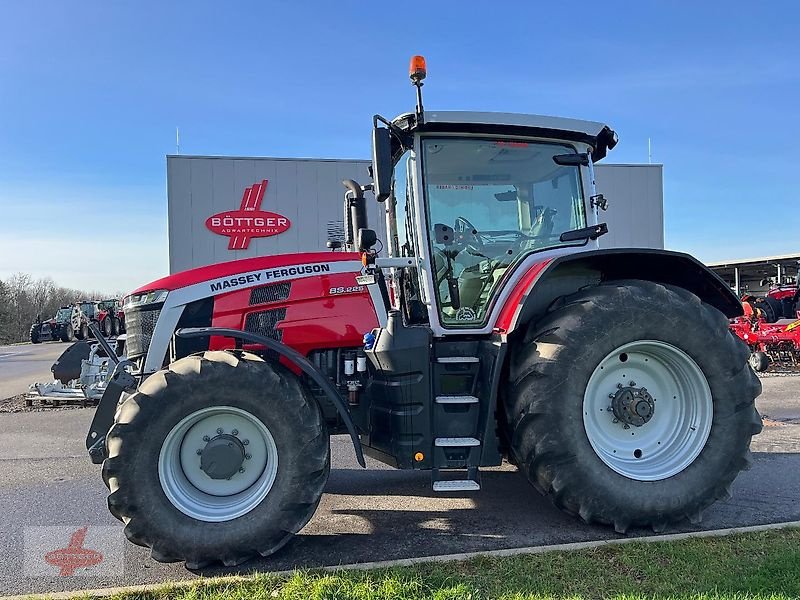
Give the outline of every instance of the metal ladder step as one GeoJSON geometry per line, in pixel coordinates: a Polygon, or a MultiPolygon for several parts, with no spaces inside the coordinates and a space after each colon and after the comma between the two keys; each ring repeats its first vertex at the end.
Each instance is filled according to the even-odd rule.
{"type": "Polygon", "coordinates": [[[477,481],[469,479],[464,480],[442,480],[433,482],[433,491],[436,492],[473,491],[481,490],[480,485],[477,481]]]}
{"type": "Polygon", "coordinates": [[[435,446],[440,447],[467,447],[480,446],[480,442],[478,439],[470,437],[444,437],[444,438],[435,438],[435,446]]]}
{"type": "Polygon", "coordinates": [[[437,397],[436,395],[435,402],[439,404],[472,404],[479,403],[479,399],[477,397],[468,395],[442,395],[437,397]]]}
{"type": "Polygon", "coordinates": [[[443,364],[450,364],[473,363],[479,363],[480,359],[477,357],[438,357],[436,362],[443,364]]]}

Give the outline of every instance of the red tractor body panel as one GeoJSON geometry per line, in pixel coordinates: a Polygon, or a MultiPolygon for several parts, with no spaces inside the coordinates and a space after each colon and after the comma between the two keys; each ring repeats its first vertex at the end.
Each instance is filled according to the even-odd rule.
{"type": "Polygon", "coordinates": [[[546,269],[554,260],[552,257],[535,263],[529,267],[522,277],[512,290],[511,293],[502,307],[494,326],[495,331],[499,333],[509,333],[516,328],[519,313],[524,303],[527,296],[546,269]]]}
{"type": "MultiPolygon", "coordinates": [[[[250,305],[251,289],[244,289],[220,295],[215,298],[212,326],[244,330],[248,315],[266,310],[285,309],[285,316],[274,328],[281,332],[281,341],[304,355],[315,349],[322,349],[361,346],[364,333],[380,326],[368,287],[356,284],[355,277],[359,273],[336,273],[329,275],[316,275],[293,280],[288,298],[278,301],[250,305]]],[[[209,345],[212,350],[231,348],[230,339],[214,337],[209,345]]]]}

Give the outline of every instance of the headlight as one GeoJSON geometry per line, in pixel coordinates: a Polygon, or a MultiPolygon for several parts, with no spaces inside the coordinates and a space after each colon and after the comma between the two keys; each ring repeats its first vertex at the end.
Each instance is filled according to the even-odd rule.
{"type": "Polygon", "coordinates": [[[157,290],[147,292],[132,294],[124,298],[123,311],[125,311],[145,305],[164,302],[168,295],[168,290],[157,290]]]}

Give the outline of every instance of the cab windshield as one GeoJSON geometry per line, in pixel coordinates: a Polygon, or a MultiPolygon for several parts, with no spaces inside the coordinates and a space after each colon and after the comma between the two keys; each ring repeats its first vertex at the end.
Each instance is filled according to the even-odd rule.
{"type": "Polygon", "coordinates": [[[58,310],[56,316],[56,320],[61,321],[65,321],[70,319],[72,312],[72,308],[62,308],[58,310]]]}
{"type": "Polygon", "coordinates": [[[561,233],[585,227],[586,220],[579,168],[574,166],[558,166],[553,159],[554,155],[577,153],[575,148],[564,144],[469,138],[422,139],[422,167],[436,294],[442,325],[452,327],[475,327],[484,322],[496,289],[505,272],[533,252],[574,243],[564,243],[559,240],[561,233]]]}

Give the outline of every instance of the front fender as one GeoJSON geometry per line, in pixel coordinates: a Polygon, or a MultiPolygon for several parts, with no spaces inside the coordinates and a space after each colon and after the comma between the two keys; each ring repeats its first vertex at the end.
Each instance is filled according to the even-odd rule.
{"type": "Polygon", "coordinates": [[[214,336],[229,337],[264,346],[289,360],[307,375],[324,391],[335,407],[341,418],[352,440],[357,460],[362,467],[366,467],[361,442],[345,402],[327,377],[323,374],[304,356],[292,348],[275,340],[253,333],[234,329],[211,327],[177,329],[175,335],[181,337],[203,337],[214,336]]]}
{"type": "Polygon", "coordinates": [[[633,248],[616,248],[604,250],[594,250],[563,255],[543,263],[535,264],[522,280],[523,289],[516,296],[518,300],[515,306],[506,306],[499,317],[497,329],[504,333],[510,333],[545,313],[556,298],[573,293],[581,288],[607,281],[625,279],[639,279],[683,288],[698,296],[702,301],[715,307],[729,318],[743,315],[743,310],[740,301],[729,287],[717,274],[688,254],[666,250],[633,248]]]}

